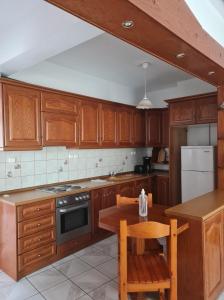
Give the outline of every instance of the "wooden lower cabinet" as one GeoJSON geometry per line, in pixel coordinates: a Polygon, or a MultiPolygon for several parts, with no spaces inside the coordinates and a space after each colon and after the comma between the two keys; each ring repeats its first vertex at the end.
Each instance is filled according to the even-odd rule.
{"type": "Polygon", "coordinates": [[[181,217],[174,214],[171,216],[189,224],[189,229],[178,236],[177,266],[178,272],[177,271],[178,285],[178,299],[183,300],[217,300],[219,296],[224,289],[224,255],[223,257],[224,242],[223,238],[224,234],[224,222],[223,220],[224,212],[222,209],[219,213],[214,213],[205,220],[189,216],[185,216],[181,217]]]}
{"type": "Polygon", "coordinates": [[[150,178],[146,178],[148,179],[138,180],[135,182],[135,188],[134,195],[132,196],[137,197],[140,195],[142,189],[144,189],[146,193],[147,194],[152,192],[152,180],[154,179],[150,178]]]}
{"type": "Polygon", "coordinates": [[[122,195],[120,196],[133,197],[135,196],[135,186],[134,182],[128,182],[124,183],[117,185],[116,189],[116,193],[122,195]]]}
{"type": "Polygon", "coordinates": [[[167,206],[171,205],[169,201],[169,177],[166,175],[162,176],[160,175],[156,177],[155,188],[155,203],[163,205],[167,205],[167,206]]]}

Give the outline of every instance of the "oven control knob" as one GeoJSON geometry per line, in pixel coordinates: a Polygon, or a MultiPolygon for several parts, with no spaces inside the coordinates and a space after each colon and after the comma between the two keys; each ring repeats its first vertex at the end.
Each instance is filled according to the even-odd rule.
{"type": "Polygon", "coordinates": [[[61,200],[60,199],[58,203],[60,204],[58,205],[63,205],[63,201],[61,200]]]}
{"type": "Polygon", "coordinates": [[[82,196],[79,196],[79,197],[80,202],[83,198],[82,196]]]}
{"type": "Polygon", "coordinates": [[[63,200],[63,204],[67,204],[69,202],[67,200],[63,200]]]}
{"type": "Polygon", "coordinates": [[[89,199],[90,197],[88,193],[86,196],[86,199],[89,199]]]}
{"type": "Polygon", "coordinates": [[[79,197],[75,197],[75,201],[78,201],[79,199],[79,197]]]}

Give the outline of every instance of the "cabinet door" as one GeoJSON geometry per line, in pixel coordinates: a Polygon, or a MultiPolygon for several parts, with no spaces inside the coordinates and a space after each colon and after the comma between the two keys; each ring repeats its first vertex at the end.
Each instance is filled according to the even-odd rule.
{"type": "Polygon", "coordinates": [[[199,123],[216,123],[217,121],[218,110],[217,103],[217,97],[210,97],[201,99],[195,101],[196,107],[196,122],[199,123]]]}
{"type": "Polygon", "coordinates": [[[130,109],[126,109],[121,107],[119,110],[118,115],[118,142],[120,146],[130,146],[132,143],[132,131],[133,117],[132,110],[130,109]]]}
{"type": "Polygon", "coordinates": [[[81,101],[80,110],[80,146],[84,148],[99,147],[100,143],[100,125],[99,121],[100,109],[100,104],[94,101],[87,101],[83,100],[81,101]]]}
{"type": "Polygon", "coordinates": [[[134,182],[130,182],[126,183],[123,183],[117,186],[116,191],[116,193],[122,195],[120,196],[133,197],[135,196],[135,193],[134,188],[135,190],[134,182]]]}
{"type": "Polygon", "coordinates": [[[216,299],[216,298],[223,287],[223,218],[222,211],[206,220],[204,224],[204,257],[205,279],[205,293],[206,291],[205,299],[216,299]]]}
{"type": "Polygon", "coordinates": [[[167,176],[157,176],[156,181],[156,200],[155,198],[156,203],[163,205],[165,205],[169,206],[169,177],[167,176]]]}
{"type": "Polygon", "coordinates": [[[102,104],[101,109],[101,145],[107,147],[111,147],[116,146],[117,140],[117,115],[116,106],[114,105],[106,104],[102,104]]]}
{"type": "Polygon", "coordinates": [[[163,110],[161,114],[162,114],[162,146],[167,147],[169,146],[169,113],[168,109],[164,109],[166,110],[163,110]]]}
{"type": "Polygon", "coordinates": [[[12,86],[7,84],[3,86],[4,112],[4,119],[5,127],[4,125],[5,135],[5,147],[9,149],[40,149],[41,147],[40,107],[40,92],[29,88],[25,88],[17,86],[12,86]]]}
{"type": "Polygon", "coordinates": [[[62,145],[63,146],[69,146],[71,147],[78,146],[78,126],[77,117],[72,115],[55,113],[44,113],[46,112],[42,113],[43,139],[43,145],[47,146],[47,145],[51,146],[53,145],[58,146],[62,145]]]}
{"type": "Polygon", "coordinates": [[[116,205],[116,191],[115,187],[107,187],[109,188],[104,188],[102,192],[102,209],[110,207],[116,205]]]}
{"type": "Polygon", "coordinates": [[[195,101],[193,100],[189,100],[185,101],[182,101],[170,103],[170,125],[182,125],[195,124],[195,101]]]}
{"type": "Polygon", "coordinates": [[[41,97],[41,109],[42,111],[53,112],[58,113],[56,112],[73,114],[78,114],[78,109],[79,101],[73,97],[62,94],[53,93],[47,92],[42,92],[41,97]]]}
{"type": "Polygon", "coordinates": [[[145,179],[137,180],[135,183],[135,187],[134,196],[137,197],[140,195],[142,189],[144,189],[146,193],[147,194],[152,192],[152,180],[150,177],[149,179],[145,179]]]}
{"type": "Polygon", "coordinates": [[[134,146],[144,146],[145,144],[145,114],[144,112],[135,110],[133,114],[133,142],[134,146]]]}
{"type": "Polygon", "coordinates": [[[161,146],[162,139],[161,138],[161,111],[157,110],[152,110],[147,113],[146,122],[146,133],[147,146],[153,146],[157,147],[161,146]]]}

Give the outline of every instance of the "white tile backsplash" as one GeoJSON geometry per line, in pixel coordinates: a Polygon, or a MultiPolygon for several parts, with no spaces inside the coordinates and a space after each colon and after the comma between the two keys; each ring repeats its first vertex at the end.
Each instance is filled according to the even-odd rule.
{"type": "Polygon", "coordinates": [[[67,149],[64,147],[46,147],[39,151],[20,151],[0,152],[0,191],[10,190],[20,188],[62,182],[62,181],[82,179],[88,177],[93,177],[107,175],[112,171],[117,172],[133,171],[136,164],[142,163],[142,156],[144,156],[146,152],[144,148],[100,149],[86,149],[82,150],[78,149],[67,149]]]}

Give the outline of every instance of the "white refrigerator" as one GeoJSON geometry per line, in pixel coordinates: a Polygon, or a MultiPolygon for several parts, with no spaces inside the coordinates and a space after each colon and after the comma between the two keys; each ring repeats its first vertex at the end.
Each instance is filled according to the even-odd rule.
{"type": "Polygon", "coordinates": [[[215,175],[214,170],[214,146],[181,146],[181,184],[182,198],[182,202],[184,202],[214,190],[214,179],[215,175]]]}

